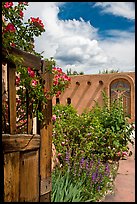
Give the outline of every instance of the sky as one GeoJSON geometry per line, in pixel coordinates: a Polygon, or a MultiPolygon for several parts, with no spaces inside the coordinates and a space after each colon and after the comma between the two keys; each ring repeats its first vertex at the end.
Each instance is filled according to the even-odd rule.
{"type": "Polygon", "coordinates": [[[101,71],[108,70],[118,70],[121,72],[135,71],[135,2],[29,2],[29,5],[24,13],[24,19],[27,19],[31,17],[39,17],[43,22],[46,31],[40,36],[35,39],[35,50],[39,53],[43,51],[44,58],[48,58],[53,57],[58,67],[61,67],[65,73],[68,69],[79,72],[84,72],[84,74],[97,74],[101,71]]]}

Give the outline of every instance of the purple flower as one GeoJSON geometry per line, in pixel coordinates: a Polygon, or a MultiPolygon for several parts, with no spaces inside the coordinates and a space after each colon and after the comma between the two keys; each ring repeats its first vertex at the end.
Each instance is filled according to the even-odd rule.
{"type": "Polygon", "coordinates": [[[86,163],[86,170],[89,170],[89,165],[87,160],[86,163]]]}
{"type": "Polygon", "coordinates": [[[92,175],[92,182],[94,183],[96,180],[96,172],[93,172],[92,175]]]}
{"type": "Polygon", "coordinates": [[[105,168],[105,174],[108,175],[109,175],[110,171],[108,163],[106,163],[105,168]]]}
{"type": "Polygon", "coordinates": [[[84,159],[83,157],[80,161],[80,168],[83,168],[84,163],[84,159]]]}
{"type": "Polygon", "coordinates": [[[100,159],[98,159],[98,166],[100,163],[100,159]]]}
{"type": "Polygon", "coordinates": [[[70,166],[70,156],[69,158],[70,154],[69,156],[69,151],[66,151],[66,156],[65,160],[68,165],[70,166]]]}

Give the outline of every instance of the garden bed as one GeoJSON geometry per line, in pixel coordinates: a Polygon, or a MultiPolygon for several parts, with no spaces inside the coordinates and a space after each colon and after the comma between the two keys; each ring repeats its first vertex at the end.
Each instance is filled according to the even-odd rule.
{"type": "Polygon", "coordinates": [[[114,101],[109,107],[107,99],[104,95],[104,106],[100,107],[97,103],[91,111],[85,112],[80,115],[78,115],[76,110],[70,105],[66,106],[60,105],[53,106],[53,142],[56,148],[57,158],[60,163],[60,167],[57,168],[57,171],[53,171],[52,176],[52,202],[103,202],[106,196],[113,193],[115,188],[114,183],[117,173],[119,165],[119,159],[129,154],[128,142],[132,142],[130,138],[131,133],[134,127],[128,123],[122,108],[121,101],[114,101]]]}
{"type": "Polygon", "coordinates": [[[108,196],[114,194],[115,188],[115,180],[117,176],[117,174],[119,167],[119,161],[111,161],[110,163],[112,175],[111,173],[112,184],[111,182],[110,186],[111,184],[111,190],[107,190],[100,200],[97,202],[103,202],[105,200],[106,196],[108,196]]]}

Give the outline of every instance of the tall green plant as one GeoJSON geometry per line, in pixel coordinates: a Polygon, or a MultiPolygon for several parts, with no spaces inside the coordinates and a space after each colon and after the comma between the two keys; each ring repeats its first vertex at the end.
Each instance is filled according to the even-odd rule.
{"type": "Polygon", "coordinates": [[[82,182],[80,182],[74,183],[71,175],[68,170],[67,172],[66,170],[65,174],[62,174],[61,170],[55,169],[57,170],[53,172],[52,177],[52,190],[51,201],[54,202],[81,202],[82,200],[82,195],[81,197],[82,189],[82,182]]]}

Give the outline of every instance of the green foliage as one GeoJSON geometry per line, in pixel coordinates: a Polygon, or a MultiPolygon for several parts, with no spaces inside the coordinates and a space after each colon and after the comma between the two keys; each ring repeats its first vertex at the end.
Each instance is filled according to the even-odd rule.
{"type": "MultiPolygon", "coordinates": [[[[44,119],[44,114],[42,111],[42,106],[47,104],[47,100],[57,94],[59,96],[65,89],[70,84],[70,78],[63,72],[61,68],[56,68],[53,58],[48,59],[44,59],[46,66],[46,70],[36,71],[36,67],[24,67],[22,61],[23,63],[23,58],[19,57],[11,52],[11,48],[15,47],[20,50],[39,56],[40,58],[44,57],[41,54],[36,52],[34,48],[34,37],[40,36],[45,30],[44,25],[40,19],[32,17],[25,22],[23,20],[24,15],[23,11],[25,10],[28,5],[28,2],[2,2],[2,44],[5,61],[7,61],[16,65],[16,84],[17,96],[16,100],[17,102],[16,106],[17,116],[17,128],[19,131],[19,133],[25,133],[24,130],[26,129],[27,121],[27,114],[32,114],[32,117],[37,117],[40,121],[44,119]],[[47,71],[50,74],[51,80],[51,83],[53,78],[53,85],[47,89],[44,85],[44,76],[47,71]],[[29,103],[29,107],[27,107],[29,103]]],[[[3,131],[5,132],[9,129],[8,118],[8,101],[4,99],[2,106],[2,117],[3,131]]],[[[3,93],[3,98],[7,97],[7,93],[3,93]]]]}
{"type": "Polygon", "coordinates": [[[80,161],[79,161],[75,158],[72,165],[70,162],[68,167],[68,160],[61,168],[57,168],[53,171],[52,176],[52,202],[72,202],[76,201],[87,202],[91,201],[94,202],[98,201],[105,195],[108,190],[113,190],[113,176],[116,171],[116,168],[114,171],[114,165],[106,163],[104,164],[100,162],[100,160],[96,161],[93,157],[91,161],[87,159],[85,161],[82,157],[80,161]],[[113,173],[112,171],[113,168],[113,173]]]}
{"type": "Polygon", "coordinates": [[[72,157],[74,153],[78,148],[79,144],[81,140],[81,136],[79,128],[81,123],[80,118],[77,113],[75,109],[70,105],[68,106],[64,106],[59,104],[55,106],[53,106],[53,114],[55,114],[57,118],[56,117],[56,121],[53,125],[53,142],[54,142],[56,146],[57,152],[62,154],[61,158],[59,159],[64,160],[65,158],[65,153],[67,150],[71,150],[72,157]],[[62,143],[65,143],[65,145],[62,145],[62,143]]]}
{"type": "Polygon", "coordinates": [[[3,30],[2,35],[2,44],[3,48],[7,49],[8,48],[10,49],[11,46],[15,46],[15,47],[24,51],[29,52],[36,55],[41,56],[41,54],[37,53],[34,49],[34,37],[37,37],[41,35],[43,31],[44,33],[45,31],[45,29],[43,24],[39,18],[31,18],[26,21],[28,22],[24,22],[23,20],[24,16],[24,9],[25,11],[28,5],[28,2],[17,2],[15,5],[15,2],[11,2],[11,4],[12,5],[6,5],[10,3],[10,2],[2,2],[2,14],[4,19],[2,22],[2,26],[3,30]],[[10,25],[11,27],[7,26],[10,25]]]}
{"type": "Polygon", "coordinates": [[[73,179],[69,171],[66,171],[65,174],[61,174],[63,173],[58,169],[56,169],[52,175],[52,189],[51,202],[78,202],[82,201],[82,195],[81,197],[82,189],[82,182],[76,182],[78,183],[73,182],[73,179]]]}
{"type": "Polygon", "coordinates": [[[79,190],[80,194],[81,201],[86,202],[95,202],[99,201],[109,191],[113,191],[113,180],[116,176],[117,172],[117,161],[120,157],[118,153],[122,154],[122,152],[128,152],[128,142],[132,142],[130,138],[132,132],[134,128],[133,124],[129,124],[124,112],[121,99],[113,101],[110,103],[109,99],[104,92],[102,92],[104,104],[100,107],[96,102],[92,110],[85,112],[80,115],[77,114],[77,112],[72,105],[62,105],[58,104],[53,107],[53,114],[56,115],[56,122],[54,119],[53,126],[53,142],[55,145],[60,163],[62,167],[53,171],[53,192],[54,202],[56,195],[59,202],[63,201],[63,199],[68,200],[71,196],[67,194],[65,189],[71,189],[69,192],[73,192],[73,188],[76,184],[79,190]],[[112,159],[112,164],[107,162],[112,159]],[[68,185],[68,188],[65,186],[68,185]]]}
{"type": "Polygon", "coordinates": [[[68,149],[70,151],[70,155],[72,158],[75,154],[79,159],[79,156],[83,155],[83,157],[91,158],[93,154],[100,157],[102,161],[106,161],[109,159],[113,160],[117,159],[117,153],[119,152],[128,151],[128,142],[132,142],[130,138],[131,134],[133,130],[133,126],[128,123],[127,119],[124,114],[121,99],[114,101],[110,104],[108,99],[103,92],[104,96],[104,105],[100,106],[97,104],[93,107],[91,111],[85,112],[80,115],[78,115],[75,109],[70,105],[64,106],[59,104],[53,107],[53,112],[57,117],[56,121],[53,125],[53,141],[56,147],[58,153],[61,153],[60,160],[62,163],[65,157],[65,153],[68,149]]]}

